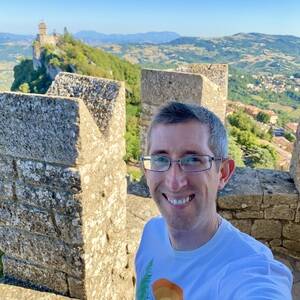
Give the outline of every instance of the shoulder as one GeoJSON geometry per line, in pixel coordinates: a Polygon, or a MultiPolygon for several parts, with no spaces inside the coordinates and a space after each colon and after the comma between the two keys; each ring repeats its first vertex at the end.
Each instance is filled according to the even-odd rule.
{"type": "Polygon", "coordinates": [[[230,295],[228,299],[237,300],[242,299],[257,300],[261,299],[284,300],[291,300],[291,291],[293,279],[290,270],[280,262],[263,254],[254,254],[256,255],[249,256],[233,262],[228,265],[226,272],[221,282],[220,289],[221,294],[225,293],[230,295]]]}
{"type": "Polygon", "coordinates": [[[228,249],[230,251],[230,255],[234,260],[238,260],[247,257],[252,257],[261,255],[269,259],[273,259],[273,255],[270,249],[265,245],[251,236],[241,231],[235,227],[228,221],[223,219],[222,224],[224,221],[224,234],[226,237],[226,241],[230,241],[228,249]]]}
{"type": "Polygon", "coordinates": [[[166,227],[165,228],[165,223],[164,219],[160,216],[151,219],[145,224],[142,235],[141,240],[141,244],[144,243],[152,243],[155,241],[160,241],[164,239],[166,227]]]}
{"type": "Polygon", "coordinates": [[[144,227],[144,231],[149,230],[153,230],[158,228],[161,229],[165,226],[165,222],[162,216],[157,216],[152,218],[148,221],[147,221],[144,227]]]}

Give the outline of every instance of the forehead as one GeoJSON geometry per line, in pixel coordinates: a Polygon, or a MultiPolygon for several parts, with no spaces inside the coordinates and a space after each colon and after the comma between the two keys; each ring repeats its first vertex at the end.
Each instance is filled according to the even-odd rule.
{"type": "Polygon", "coordinates": [[[204,154],[212,155],[213,154],[209,148],[208,142],[209,140],[209,130],[207,125],[200,123],[196,121],[188,121],[190,122],[171,124],[157,124],[152,128],[149,143],[149,154],[162,153],[174,154],[179,156],[183,155],[187,153],[204,154]]]}

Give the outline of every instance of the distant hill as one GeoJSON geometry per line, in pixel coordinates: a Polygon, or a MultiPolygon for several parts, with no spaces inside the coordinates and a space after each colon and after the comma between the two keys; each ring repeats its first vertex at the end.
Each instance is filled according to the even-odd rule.
{"type": "Polygon", "coordinates": [[[23,35],[17,34],[5,33],[1,33],[0,31],[0,43],[17,42],[32,42],[34,38],[34,36],[32,35],[23,35]]]}
{"type": "Polygon", "coordinates": [[[143,44],[148,43],[153,44],[157,44],[169,42],[180,37],[180,35],[174,32],[162,31],[164,32],[151,32],[131,34],[107,34],[99,33],[95,31],[81,31],[74,34],[74,37],[85,42],[93,45],[104,44],[128,44],[132,43],[143,44]]]}
{"type": "Polygon", "coordinates": [[[291,74],[300,70],[300,38],[295,36],[283,35],[272,35],[257,33],[239,33],[234,35],[217,38],[183,37],[158,45],[121,45],[118,47],[102,46],[103,49],[126,58],[131,61],[149,67],[173,67],[179,64],[186,63],[228,63],[239,69],[252,73],[259,72],[265,72],[291,74]]]}

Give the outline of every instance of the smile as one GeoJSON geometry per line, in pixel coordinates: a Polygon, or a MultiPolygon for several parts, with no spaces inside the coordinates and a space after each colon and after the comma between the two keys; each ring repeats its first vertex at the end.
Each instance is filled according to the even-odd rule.
{"type": "Polygon", "coordinates": [[[166,194],[163,193],[162,195],[164,196],[169,203],[175,206],[177,206],[184,205],[193,200],[193,199],[195,195],[193,194],[190,195],[184,198],[178,199],[174,199],[168,198],[166,194]]]}

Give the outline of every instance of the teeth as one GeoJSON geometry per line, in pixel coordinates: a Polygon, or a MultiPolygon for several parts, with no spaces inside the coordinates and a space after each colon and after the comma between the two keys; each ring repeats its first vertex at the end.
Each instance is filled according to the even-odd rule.
{"type": "Polygon", "coordinates": [[[191,202],[192,196],[188,196],[188,197],[181,199],[171,199],[167,198],[168,201],[173,205],[182,205],[188,203],[190,200],[191,202]]]}

